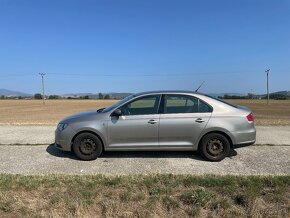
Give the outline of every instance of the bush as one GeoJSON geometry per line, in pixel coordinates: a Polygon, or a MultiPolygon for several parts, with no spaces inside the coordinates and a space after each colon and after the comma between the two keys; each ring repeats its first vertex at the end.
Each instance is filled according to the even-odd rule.
{"type": "Polygon", "coordinates": [[[34,96],[34,99],[42,99],[42,95],[40,93],[36,93],[34,96]]]}

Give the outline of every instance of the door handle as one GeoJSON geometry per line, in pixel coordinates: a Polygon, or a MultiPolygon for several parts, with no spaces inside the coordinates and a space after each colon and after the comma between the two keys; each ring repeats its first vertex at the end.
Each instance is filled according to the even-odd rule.
{"type": "Polygon", "coordinates": [[[158,122],[156,120],[152,119],[147,122],[150,124],[156,124],[158,122]]]}
{"type": "Polygon", "coordinates": [[[206,121],[201,118],[198,118],[194,121],[200,123],[202,123],[206,121]]]}

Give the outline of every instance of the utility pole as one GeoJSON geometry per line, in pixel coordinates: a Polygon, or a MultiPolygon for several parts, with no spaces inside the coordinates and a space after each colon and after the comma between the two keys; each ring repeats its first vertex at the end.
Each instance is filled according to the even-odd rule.
{"type": "Polygon", "coordinates": [[[269,80],[268,82],[269,73],[270,69],[269,69],[265,71],[267,76],[267,103],[269,106],[269,80]]]}
{"type": "Polygon", "coordinates": [[[44,85],[44,76],[47,74],[43,73],[39,73],[40,77],[41,75],[42,81],[42,90],[43,96],[42,94],[43,104],[45,104],[45,98],[44,85]]]}

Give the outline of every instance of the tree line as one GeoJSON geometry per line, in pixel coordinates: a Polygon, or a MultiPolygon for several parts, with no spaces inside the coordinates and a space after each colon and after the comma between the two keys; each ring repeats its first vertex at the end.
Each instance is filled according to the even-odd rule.
{"type": "MultiPolygon", "coordinates": [[[[48,99],[65,99],[63,98],[70,99],[91,99],[91,98],[89,95],[79,96],[74,97],[68,96],[70,97],[64,97],[57,95],[50,95],[45,97],[48,99]]],[[[111,99],[109,94],[107,94],[99,93],[98,95],[98,99],[111,99]]],[[[38,93],[34,94],[34,99],[42,99],[42,94],[38,93]]],[[[96,98],[92,98],[93,99],[94,99],[96,98]]]]}

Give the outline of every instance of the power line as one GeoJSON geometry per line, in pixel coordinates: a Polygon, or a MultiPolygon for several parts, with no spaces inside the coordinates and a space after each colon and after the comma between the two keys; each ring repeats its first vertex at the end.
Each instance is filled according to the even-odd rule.
{"type": "Polygon", "coordinates": [[[44,76],[47,74],[43,73],[39,73],[40,77],[41,75],[42,81],[42,90],[43,96],[42,94],[43,104],[45,104],[45,98],[44,85],[44,76]]]}
{"type": "MultiPolygon", "coordinates": [[[[45,75],[50,76],[74,76],[81,77],[79,76],[92,77],[122,77],[126,76],[135,77],[180,77],[185,76],[204,75],[210,75],[214,74],[219,75],[223,74],[234,75],[232,74],[241,75],[250,72],[206,72],[178,73],[170,74],[162,73],[164,74],[156,73],[157,74],[151,73],[145,73],[141,74],[127,73],[120,72],[119,74],[96,74],[98,73],[93,74],[83,73],[84,74],[76,73],[48,73],[45,75]]],[[[28,76],[32,76],[36,74],[33,74],[28,73],[26,74],[0,74],[1,77],[9,77],[28,76]]]]}
{"type": "MultiPolygon", "coordinates": [[[[122,77],[126,76],[135,77],[180,77],[185,76],[206,75],[242,75],[247,74],[258,73],[258,71],[253,71],[237,72],[219,71],[221,72],[215,71],[217,72],[199,72],[179,73],[179,72],[167,74],[168,73],[139,73],[141,74],[133,73],[120,72],[117,74],[112,74],[110,73],[106,74],[96,73],[98,72],[92,73],[47,73],[44,75],[49,76],[71,76],[82,77],[80,76],[89,77],[122,77]]],[[[3,77],[9,77],[30,76],[35,76],[35,73],[10,73],[12,74],[6,73],[1,73],[0,71],[0,76],[3,77]]],[[[290,74],[290,72],[275,72],[275,74],[290,74]]]]}

